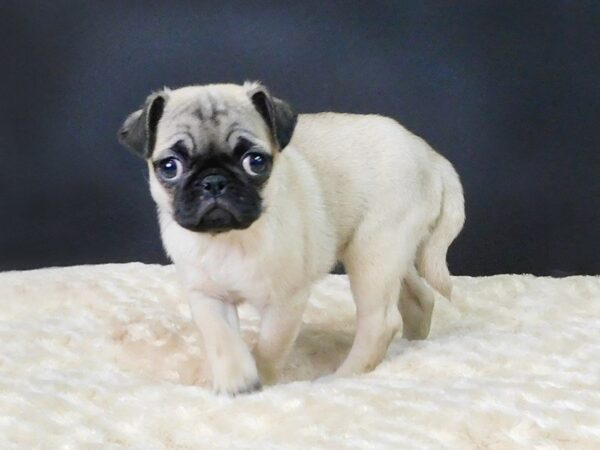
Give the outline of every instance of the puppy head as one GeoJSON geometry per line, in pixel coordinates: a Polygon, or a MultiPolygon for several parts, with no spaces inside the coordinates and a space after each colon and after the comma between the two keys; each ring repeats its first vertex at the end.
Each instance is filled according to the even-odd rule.
{"type": "Polygon", "coordinates": [[[119,141],[148,161],[152,196],[161,210],[170,214],[179,225],[191,231],[215,233],[247,228],[260,217],[262,210],[262,191],[268,180],[277,158],[277,154],[285,148],[291,139],[296,122],[296,115],[286,103],[271,96],[265,87],[257,83],[247,83],[242,86],[225,85],[192,86],[174,90],[163,90],[149,96],[143,108],[129,115],[119,131],[119,141]]]}

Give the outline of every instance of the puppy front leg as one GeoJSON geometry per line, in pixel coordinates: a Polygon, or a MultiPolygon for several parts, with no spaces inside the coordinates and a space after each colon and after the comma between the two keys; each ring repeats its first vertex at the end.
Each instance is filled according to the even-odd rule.
{"type": "Polygon", "coordinates": [[[276,382],[277,376],[283,365],[301,328],[303,314],[310,292],[303,290],[286,299],[280,304],[267,305],[261,312],[261,323],[259,337],[254,353],[261,378],[265,384],[272,384],[276,382]]]}
{"type": "Polygon", "coordinates": [[[190,305],[193,318],[202,336],[206,355],[212,376],[212,387],[215,392],[233,395],[259,390],[261,386],[254,360],[250,352],[242,338],[239,330],[237,310],[235,305],[194,292],[190,298],[190,305]]]}

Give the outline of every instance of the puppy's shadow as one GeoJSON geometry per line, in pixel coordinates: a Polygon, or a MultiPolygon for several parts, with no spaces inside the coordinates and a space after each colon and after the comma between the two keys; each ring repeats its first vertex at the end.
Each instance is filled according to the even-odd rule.
{"type": "Polygon", "coordinates": [[[353,336],[351,332],[329,328],[325,325],[304,324],[286,364],[281,374],[279,382],[287,382],[312,380],[333,373],[341,364],[351,347],[353,336]]]}
{"type": "MultiPolygon", "coordinates": [[[[140,318],[123,322],[115,323],[111,339],[116,348],[114,362],[123,370],[141,378],[186,385],[208,386],[209,374],[200,335],[192,322],[182,321],[178,323],[140,318]]],[[[317,325],[305,323],[302,328],[284,368],[277,383],[312,380],[331,373],[339,366],[349,350],[353,337],[352,333],[339,329],[331,329],[327,324],[317,325]]],[[[257,334],[256,330],[246,329],[243,333],[245,341],[251,346],[256,340],[257,334]]]]}

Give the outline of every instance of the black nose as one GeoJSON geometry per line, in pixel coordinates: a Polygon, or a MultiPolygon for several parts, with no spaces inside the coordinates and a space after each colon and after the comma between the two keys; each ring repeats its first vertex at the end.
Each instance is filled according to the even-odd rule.
{"type": "Polygon", "coordinates": [[[225,189],[227,185],[228,181],[226,177],[222,175],[217,174],[213,175],[210,175],[202,179],[201,185],[203,190],[208,193],[209,192],[214,195],[221,194],[225,189]]]}

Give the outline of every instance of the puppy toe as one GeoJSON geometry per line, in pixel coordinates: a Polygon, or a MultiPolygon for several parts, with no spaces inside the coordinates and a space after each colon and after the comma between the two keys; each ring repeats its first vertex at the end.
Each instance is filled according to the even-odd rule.
{"type": "Polygon", "coordinates": [[[243,380],[238,383],[222,383],[217,382],[213,383],[213,390],[216,394],[220,395],[229,396],[235,397],[235,396],[248,394],[262,390],[262,385],[259,379],[257,378],[252,380],[247,381],[243,380]]]}
{"type": "Polygon", "coordinates": [[[245,361],[232,361],[228,364],[221,366],[221,370],[216,371],[213,375],[213,391],[219,394],[233,396],[250,393],[260,390],[262,386],[256,367],[250,358],[245,361]]]}
{"type": "Polygon", "coordinates": [[[248,394],[261,391],[262,389],[262,385],[259,379],[255,381],[250,385],[249,385],[242,389],[234,395],[241,395],[248,394]]]}

